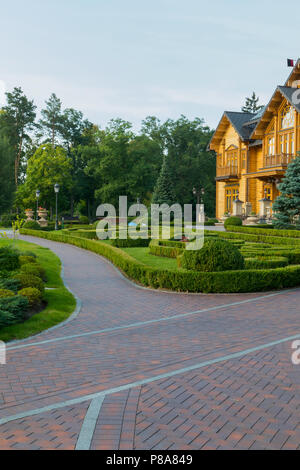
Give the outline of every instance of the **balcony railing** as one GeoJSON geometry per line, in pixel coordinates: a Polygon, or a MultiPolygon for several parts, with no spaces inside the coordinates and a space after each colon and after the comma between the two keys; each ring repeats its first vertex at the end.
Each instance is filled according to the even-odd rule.
{"type": "Polygon", "coordinates": [[[227,166],[217,167],[216,172],[216,177],[219,178],[229,179],[230,178],[237,178],[238,174],[238,169],[237,165],[229,165],[227,166]]]}
{"type": "Polygon", "coordinates": [[[264,168],[269,167],[286,167],[294,158],[294,154],[282,153],[281,154],[275,155],[269,155],[264,157],[264,168]]]}

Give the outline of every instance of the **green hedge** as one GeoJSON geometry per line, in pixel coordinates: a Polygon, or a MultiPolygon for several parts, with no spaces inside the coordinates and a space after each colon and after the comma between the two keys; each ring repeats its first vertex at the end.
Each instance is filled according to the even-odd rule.
{"type": "Polygon", "coordinates": [[[141,247],[148,247],[150,242],[150,239],[144,239],[140,238],[136,239],[126,238],[128,239],[121,239],[117,238],[111,240],[113,246],[115,247],[122,248],[141,247]]]}
{"type": "Polygon", "coordinates": [[[34,236],[59,242],[68,243],[104,256],[117,266],[129,277],[144,285],[156,288],[170,289],[176,291],[216,293],[245,292],[255,292],[274,289],[279,289],[298,286],[300,285],[300,265],[288,266],[283,268],[263,270],[250,270],[204,273],[204,272],[160,270],[152,268],[143,264],[118,248],[102,242],[85,239],[68,235],[61,235],[51,232],[40,232],[22,229],[21,233],[25,235],[34,236]]]}
{"type": "Polygon", "coordinates": [[[272,269],[286,266],[289,264],[288,259],[289,258],[280,256],[282,257],[277,256],[279,257],[272,257],[274,258],[269,257],[261,258],[258,257],[254,258],[245,258],[245,269],[272,269]]]}
{"type": "Polygon", "coordinates": [[[230,232],[218,232],[218,236],[222,238],[229,239],[242,239],[246,241],[268,243],[276,245],[291,245],[296,246],[300,248],[300,238],[285,238],[282,236],[273,236],[275,230],[271,231],[272,235],[261,234],[261,230],[259,233],[241,233],[241,227],[236,227],[230,226],[230,232]]]}
{"type": "Polygon", "coordinates": [[[265,228],[252,227],[242,226],[243,227],[230,226],[229,228],[228,226],[228,231],[243,233],[248,233],[260,235],[265,235],[269,237],[284,237],[300,239],[300,235],[300,230],[295,230],[275,229],[274,227],[270,233],[270,230],[265,228]]]}
{"type": "Polygon", "coordinates": [[[157,240],[152,240],[149,245],[149,251],[152,255],[171,258],[175,258],[184,252],[184,248],[180,248],[179,246],[165,246],[161,241],[157,240]]]}

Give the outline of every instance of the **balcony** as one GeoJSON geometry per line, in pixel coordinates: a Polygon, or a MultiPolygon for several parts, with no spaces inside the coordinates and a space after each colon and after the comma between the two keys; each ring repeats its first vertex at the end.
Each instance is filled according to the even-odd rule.
{"type": "Polygon", "coordinates": [[[238,169],[237,165],[226,165],[228,166],[224,166],[218,167],[216,169],[216,180],[220,181],[224,180],[229,180],[233,179],[234,180],[238,178],[238,169]]]}
{"type": "Polygon", "coordinates": [[[277,167],[284,168],[296,157],[292,154],[284,153],[282,153],[278,155],[269,155],[264,157],[264,168],[272,168],[277,167]]]}

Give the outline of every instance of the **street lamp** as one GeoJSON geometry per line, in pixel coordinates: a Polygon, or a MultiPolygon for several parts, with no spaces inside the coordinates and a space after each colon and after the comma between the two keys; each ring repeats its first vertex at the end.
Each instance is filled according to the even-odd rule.
{"type": "Polygon", "coordinates": [[[36,191],[36,197],[37,201],[36,206],[36,220],[38,220],[38,206],[40,194],[40,190],[38,188],[36,191]]]}
{"type": "Polygon", "coordinates": [[[58,195],[60,188],[59,184],[56,183],[54,186],[54,189],[56,197],[56,217],[55,226],[55,230],[58,230],[58,195]]]}

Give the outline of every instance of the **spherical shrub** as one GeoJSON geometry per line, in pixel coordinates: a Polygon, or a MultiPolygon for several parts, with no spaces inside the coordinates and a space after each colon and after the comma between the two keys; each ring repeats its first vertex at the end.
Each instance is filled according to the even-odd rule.
{"type": "Polygon", "coordinates": [[[24,273],[31,274],[41,278],[41,279],[45,279],[45,270],[42,266],[37,263],[26,263],[28,264],[23,264],[21,267],[21,272],[24,273]]]}
{"type": "Polygon", "coordinates": [[[18,294],[28,299],[29,307],[35,307],[40,305],[42,300],[42,295],[39,289],[31,287],[26,287],[28,288],[24,288],[19,291],[18,294]]]}
{"type": "Polygon", "coordinates": [[[84,225],[88,225],[89,223],[89,218],[87,216],[81,215],[79,219],[80,224],[84,225]]]}
{"type": "Polygon", "coordinates": [[[27,221],[23,226],[23,228],[27,229],[36,230],[40,230],[40,226],[37,221],[31,220],[33,221],[27,221]]]}
{"type": "Polygon", "coordinates": [[[240,270],[244,268],[244,258],[238,249],[230,243],[224,240],[216,240],[212,239],[205,242],[202,249],[193,251],[191,250],[185,250],[180,262],[181,267],[190,270],[210,272],[233,270],[240,270]]]}
{"type": "Polygon", "coordinates": [[[230,226],[242,226],[242,222],[241,218],[234,216],[227,218],[224,223],[224,227],[227,228],[230,226]]]}
{"type": "Polygon", "coordinates": [[[34,275],[25,273],[19,273],[14,276],[14,278],[19,280],[21,284],[21,288],[33,287],[38,289],[42,294],[44,291],[44,285],[42,280],[38,277],[34,275]]]}
{"type": "Polygon", "coordinates": [[[11,290],[0,288],[0,298],[4,298],[11,297],[15,295],[15,293],[11,290]]]}
{"type": "Polygon", "coordinates": [[[0,249],[0,262],[1,270],[4,270],[11,271],[19,268],[19,252],[9,247],[3,247],[1,248],[0,249]]]}
{"type": "Polygon", "coordinates": [[[25,264],[32,263],[36,263],[36,258],[32,256],[25,255],[21,255],[20,257],[19,255],[19,262],[21,266],[25,264]]]}

